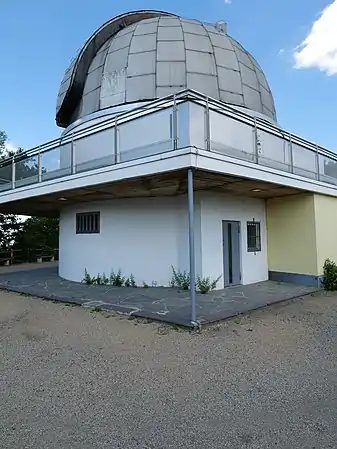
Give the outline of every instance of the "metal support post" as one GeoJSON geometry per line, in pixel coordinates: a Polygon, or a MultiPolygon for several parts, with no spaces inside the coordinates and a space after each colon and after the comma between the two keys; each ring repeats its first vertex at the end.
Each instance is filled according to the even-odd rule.
{"type": "Polygon", "coordinates": [[[192,168],[188,168],[188,211],[189,233],[189,248],[190,282],[190,289],[191,311],[191,321],[196,324],[196,283],[195,260],[195,253],[194,230],[194,197],[193,176],[193,172],[192,168]]]}
{"type": "Polygon", "coordinates": [[[11,179],[12,189],[16,188],[15,187],[15,181],[16,173],[15,158],[16,157],[12,156],[12,174],[11,172],[12,181],[11,179]]]}
{"type": "Polygon", "coordinates": [[[260,143],[258,137],[258,131],[256,118],[254,116],[254,136],[253,141],[254,139],[255,158],[255,163],[258,164],[259,162],[259,147],[260,143]]]}
{"type": "Polygon", "coordinates": [[[42,154],[40,151],[38,154],[38,181],[39,183],[42,182],[42,154]]]}
{"type": "Polygon", "coordinates": [[[173,148],[175,151],[178,147],[178,112],[176,100],[176,96],[174,94],[173,101],[173,119],[172,117],[173,123],[173,148]]]}
{"type": "Polygon", "coordinates": [[[320,181],[320,171],[319,156],[318,147],[316,144],[316,173],[317,177],[316,175],[318,181],[320,181]]]}
{"type": "Polygon", "coordinates": [[[76,172],[76,156],[75,154],[76,144],[73,139],[73,135],[72,134],[71,149],[71,174],[75,174],[76,172]]]}
{"type": "Polygon", "coordinates": [[[291,134],[290,133],[289,136],[289,144],[290,166],[290,172],[293,173],[294,173],[293,156],[292,138],[291,134]]]}
{"type": "Polygon", "coordinates": [[[206,151],[210,151],[211,150],[210,145],[211,138],[210,133],[210,123],[209,104],[209,100],[207,96],[206,100],[205,115],[205,147],[206,151]]]}
{"type": "Polygon", "coordinates": [[[114,133],[114,164],[117,164],[118,162],[118,117],[117,114],[115,118],[114,133]]]}

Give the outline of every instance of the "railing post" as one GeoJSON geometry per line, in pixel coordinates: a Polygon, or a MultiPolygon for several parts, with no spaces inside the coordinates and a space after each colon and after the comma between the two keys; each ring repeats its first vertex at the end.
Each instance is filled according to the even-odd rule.
{"type": "Polygon", "coordinates": [[[11,176],[12,178],[11,182],[12,186],[12,189],[15,189],[15,179],[16,173],[15,158],[16,157],[12,156],[12,172],[11,176]]]}
{"type": "Polygon", "coordinates": [[[118,147],[118,116],[116,115],[115,119],[114,136],[114,162],[116,165],[119,161],[118,152],[119,148],[118,147]]]}
{"type": "Polygon", "coordinates": [[[254,117],[254,141],[255,159],[255,163],[258,164],[259,162],[259,147],[260,143],[258,137],[258,131],[256,117],[254,117]]]}
{"type": "Polygon", "coordinates": [[[38,154],[38,181],[39,183],[42,182],[42,154],[40,151],[38,154]]]}
{"type": "Polygon", "coordinates": [[[205,148],[207,151],[211,151],[211,147],[210,142],[211,144],[210,125],[210,121],[209,104],[209,100],[207,96],[206,98],[205,117],[205,148]]]}
{"type": "Polygon", "coordinates": [[[292,136],[293,135],[289,134],[289,149],[290,165],[290,172],[293,173],[294,173],[293,156],[292,138],[292,136]]]}
{"type": "Polygon", "coordinates": [[[73,138],[73,134],[72,133],[71,148],[71,174],[75,174],[76,172],[76,157],[75,153],[76,143],[75,143],[73,138]]]}
{"type": "Polygon", "coordinates": [[[318,181],[320,181],[320,171],[319,156],[318,147],[316,144],[316,176],[318,181]]]}
{"type": "Polygon", "coordinates": [[[173,148],[175,151],[178,147],[178,113],[176,99],[176,95],[174,95],[173,100],[173,119],[172,117],[173,123],[173,148]]]}

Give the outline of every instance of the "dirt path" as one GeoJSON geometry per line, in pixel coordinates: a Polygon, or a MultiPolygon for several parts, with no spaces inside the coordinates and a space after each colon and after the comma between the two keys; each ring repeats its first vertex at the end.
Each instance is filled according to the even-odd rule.
{"type": "Polygon", "coordinates": [[[125,449],[198,448],[310,449],[337,448],[337,297],[322,294],[288,303],[283,303],[212,327],[197,334],[158,324],[142,322],[17,295],[0,291],[0,449],[64,449],[121,448],[125,449]]]}

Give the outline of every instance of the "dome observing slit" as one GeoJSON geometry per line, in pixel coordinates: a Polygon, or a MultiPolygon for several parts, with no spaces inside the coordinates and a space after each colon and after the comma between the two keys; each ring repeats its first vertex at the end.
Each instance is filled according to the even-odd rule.
{"type": "Polygon", "coordinates": [[[103,110],[119,106],[153,100],[187,89],[194,90],[224,103],[259,114],[272,121],[276,122],[276,113],[272,94],[263,71],[254,58],[233,38],[227,34],[227,28],[224,23],[210,24],[196,20],[182,18],[172,14],[159,11],[136,11],[119,16],[107,22],[90,37],[66,72],[58,94],[56,112],[56,121],[59,126],[66,128],[77,120],[103,110]]]}

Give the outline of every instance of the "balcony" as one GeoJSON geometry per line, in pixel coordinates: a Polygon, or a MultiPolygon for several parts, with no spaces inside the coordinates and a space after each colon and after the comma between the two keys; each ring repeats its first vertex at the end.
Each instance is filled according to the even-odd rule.
{"type": "Polygon", "coordinates": [[[337,184],[337,155],[299,137],[285,131],[266,120],[255,118],[248,114],[192,91],[184,91],[174,96],[169,96],[111,118],[104,119],[100,122],[94,119],[91,125],[83,129],[75,127],[72,132],[61,138],[24,152],[11,159],[3,160],[0,165],[0,202],[6,202],[7,195],[11,192],[22,192],[29,188],[41,186],[53,180],[70,180],[78,174],[84,174],[111,166],[122,166],[131,161],[137,161],[141,164],[146,158],[163,155],[167,153],[190,148],[225,156],[235,160],[245,161],[258,167],[265,167],[335,188],[337,184]]]}

